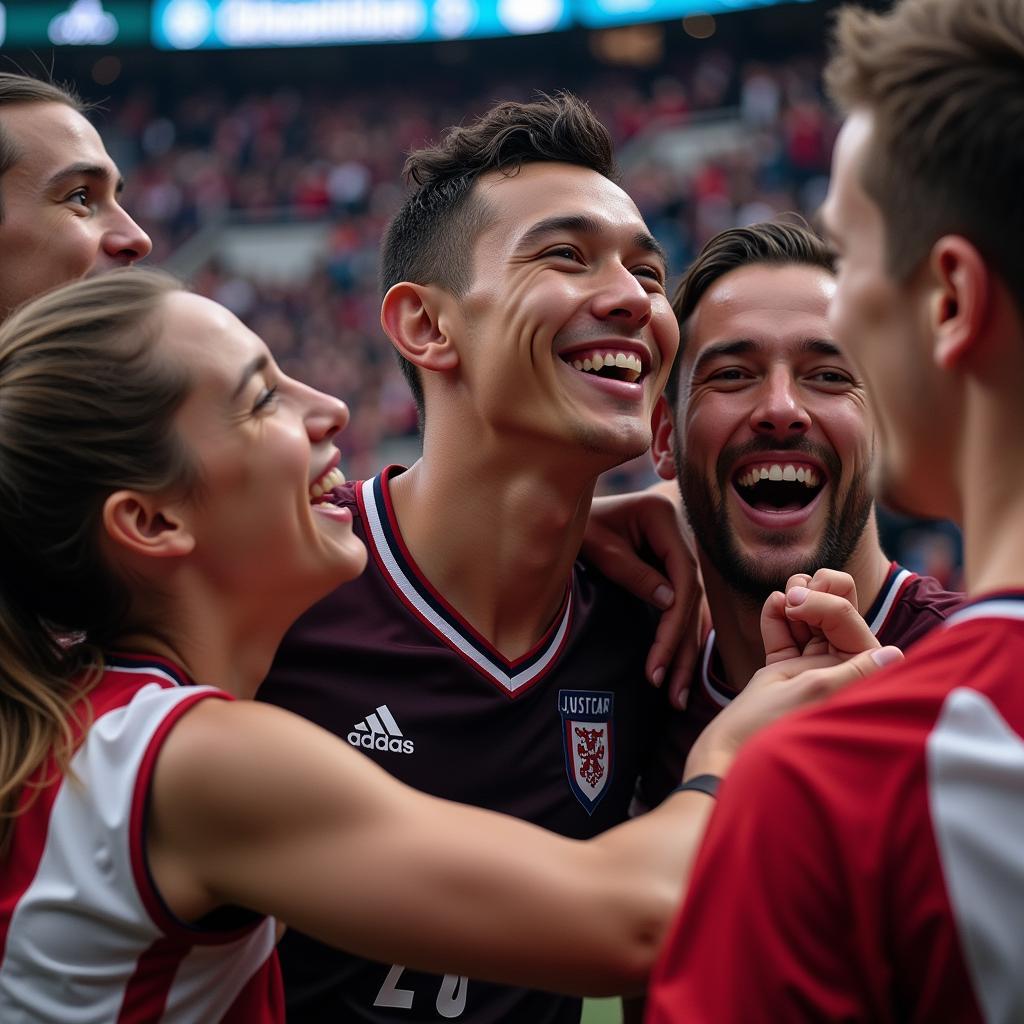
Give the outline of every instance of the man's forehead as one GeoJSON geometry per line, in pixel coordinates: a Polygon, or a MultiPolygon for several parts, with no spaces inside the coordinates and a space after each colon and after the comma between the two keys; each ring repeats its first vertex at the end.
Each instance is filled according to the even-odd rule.
{"type": "Polygon", "coordinates": [[[720,321],[725,319],[799,316],[825,316],[836,287],[835,278],[826,268],[803,264],[754,264],[729,271],[712,284],[698,302],[693,315],[697,319],[720,321]]]}
{"type": "Polygon", "coordinates": [[[873,115],[865,109],[857,109],[843,122],[834,145],[828,192],[817,217],[827,238],[832,241],[838,241],[849,218],[862,215],[870,201],[860,185],[860,170],[863,159],[869,145],[873,129],[873,115]]]}
{"type": "Polygon", "coordinates": [[[697,360],[712,350],[726,353],[731,342],[741,341],[750,343],[744,350],[749,354],[767,354],[781,351],[796,354],[807,350],[801,343],[808,339],[831,340],[827,318],[829,303],[835,290],[835,279],[826,269],[808,265],[793,264],[784,266],[756,265],[735,270],[716,281],[701,298],[688,322],[688,342],[685,349],[688,359],[697,360]]]}
{"type": "Polygon", "coordinates": [[[33,103],[0,108],[0,122],[20,155],[12,171],[21,164],[37,173],[52,174],[66,166],[78,164],[104,168],[116,177],[116,169],[96,130],[85,117],[71,107],[60,103],[33,103]]]}
{"type": "Polygon", "coordinates": [[[497,223],[517,234],[525,234],[537,224],[559,218],[586,217],[594,225],[610,228],[625,225],[646,232],[647,228],[634,202],[618,185],[592,169],[571,164],[551,162],[537,162],[524,165],[516,174],[510,175],[492,172],[482,176],[478,185],[479,195],[491,209],[497,223]]]}

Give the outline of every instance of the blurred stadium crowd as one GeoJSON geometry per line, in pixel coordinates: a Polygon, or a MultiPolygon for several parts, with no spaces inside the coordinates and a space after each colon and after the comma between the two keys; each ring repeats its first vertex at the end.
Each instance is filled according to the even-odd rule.
{"type": "MultiPolygon", "coordinates": [[[[109,149],[127,176],[124,204],[152,234],[156,259],[191,280],[196,290],[228,306],[267,341],[286,371],[348,401],[354,417],[342,440],[349,476],[368,476],[389,461],[409,462],[417,452],[416,409],[378,322],[377,250],[382,231],[404,194],[401,172],[407,152],[488,108],[497,99],[527,99],[538,88],[566,87],[586,98],[614,135],[624,184],[667,253],[677,276],[707,239],[724,228],[763,220],[785,210],[813,216],[825,193],[830,150],[838,125],[820,94],[821,59],[808,55],[770,62],[732,57],[724,48],[709,47],[651,75],[593,65],[539,76],[475,70],[472,88],[456,73],[393,81],[376,75],[361,86],[301,83],[282,88],[211,85],[176,90],[135,88],[109,101],[100,126],[109,149]],[[257,274],[197,244],[205,227],[276,224],[319,226],[322,239],[314,261],[300,273],[285,272],[286,254],[270,255],[257,274]]],[[[909,530],[886,517],[881,525],[892,552],[920,571],[957,584],[958,536],[909,530]]],[[[645,486],[654,478],[646,456],[608,475],[602,485],[609,492],[645,486]]],[[[265,236],[253,246],[273,249],[265,236]]]]}
{"type": "MultiPolygon", "coordinates": [[[[223,217],[323,221],[330,223],[327,250],[310,276],[290,282],[253,281],[213,260],[195,274],[195,287],[235,311],[266,339],[288,371],[346,398],[355,413],[346,444],[354,472],[380,468],[376,455],[385,438],[415,433],[415,409],[378,326],[377,249],[382,230],[402,197],[401,170],[406,152],[502,98],[526,99],[531,92],[519,80],[494,80],[471,104],[452,82],[334,94],[322,89],[290,89],[231,97],[215,89],[199,88],[165,101],[138,92],[112,108],[103,133],[129,179],[123,201],[153,235],[155,254],[172,254],[203,225],[223,217]]],[[[822,196],[834,126],[818,93],[819,68],[812,62],[737,65],[720,52],[710,52],[682,74],[639,83],[635,76],[604,72],[572,84],[611,129],[622,154],[623,181],[679,272],[703,241],[722,228],[764,218],[779,210],[813,210],[822,196]],[[735,141],[715,157],[680,167],[658,151],[654,138],[697,120],[706,125],[728,126],[735,141]]]]}

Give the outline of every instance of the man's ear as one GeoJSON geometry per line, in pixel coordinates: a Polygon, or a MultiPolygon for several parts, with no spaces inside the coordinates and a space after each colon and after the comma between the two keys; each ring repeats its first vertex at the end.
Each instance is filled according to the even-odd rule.
{"type": "Polygon", "coordinates": [[[677,476],[675,459],[676,449],[675,424],[667,399],[664,395],[659,395],[652,414],[652,442],[651,451],[656,471],[662,479],[671,480],[677,476]]]}
{"type": "Polygon", "coordinates": [[[971,351],[983,334],[986,321],[989,315],[992,292],[991,272],[976,247],[961,235],[946,235],[933,244],[929,259],[932,292],[929,303],[929,327],[934,338],[934,359],[942,369],[955,369],[971,351]]]}
{"type": "Polygon", "coordinates": [[[156,558],[173,558],[189,555],[195,546],[195,539],[184,519],[172,504],[162,500],[157,496],[123,489],[109,495],[103,505],[103,522],[107,535],[113,543],[138,555],[156,558]]]}
{"type": "Polygon", "coordinates": [[[381,325],[398,352],[411,363],[426,370],[441,371],[452,370],[458,366],[458,354],[450,335],[449,307],[454,299],[445,289],[400,281],[389,289],[383,300],[381,311],[381,325]]]}

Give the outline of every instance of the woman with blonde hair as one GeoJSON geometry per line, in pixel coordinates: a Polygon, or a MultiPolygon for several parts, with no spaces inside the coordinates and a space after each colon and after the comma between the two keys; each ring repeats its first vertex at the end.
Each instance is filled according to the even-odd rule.
{"type": "MultiPolygon", "coordinates": [[[[275,1021],[283,1019],[275,955],[276,919],[354,952],[430,970],[593,994],[641,988],[713,803],[701,792],[685,791],[646,816],[587,842],[570,841],[500,815],[439,801],[403,786],[335,737],[284,711],[244,699],[252,697],[286,628],[308,605],[362,570],[366,556],[346,512],[330,503],[330,489],[342,480],[334,439],[349,417],[344,404],[282,375],[262,342],[222,307],[153,272],[120,271],[65,287],[22,308],[0,330],[0,1021],[14,1022],[275,1021]]],[[[774,686],[753,686],[691,757],[689,772],[721,772],[751,725],[824,688],[813,672],[774,686]]],[[[854,658],[850,677],[872,667],[854,658]]]]}

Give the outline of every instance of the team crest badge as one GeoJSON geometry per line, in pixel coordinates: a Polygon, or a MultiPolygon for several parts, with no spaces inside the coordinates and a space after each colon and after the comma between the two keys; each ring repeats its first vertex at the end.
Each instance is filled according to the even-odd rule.
{"type": "Polygon", "coordinates": [[[570,788],[588,813],[592,814],[607,791],[614,767],[613,720],[614,693],[610,692],[574,690],[560,690],[558,697],[562,725],[563,745],[570,788]]]}

